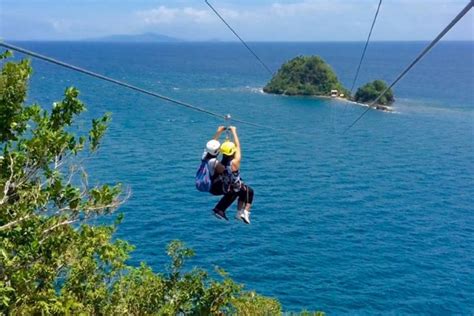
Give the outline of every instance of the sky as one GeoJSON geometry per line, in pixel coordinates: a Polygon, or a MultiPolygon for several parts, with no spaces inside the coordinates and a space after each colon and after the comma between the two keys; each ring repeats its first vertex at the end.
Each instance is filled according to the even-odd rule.
{"type": "MultiPolygon", "coordinates": [[[[0,0],[0,39],[11,40],[75,40],[88,39],[115,34],[136,34],[151,32],[193,41],[212,40],[232,41],[236,40],[234,36],[206,5],[204,0],[38,0],[0,0]]],[[[365,40],[378,4],[378,0],[208,0],[237,31],[247,41],[360,41],[365,40]]],[[[470,0],[384,0],[372,37],[373,40],[432,40],[470,0]]],[[[474,40],[474,8],[446,35],[445,40],[474,40]]]]}

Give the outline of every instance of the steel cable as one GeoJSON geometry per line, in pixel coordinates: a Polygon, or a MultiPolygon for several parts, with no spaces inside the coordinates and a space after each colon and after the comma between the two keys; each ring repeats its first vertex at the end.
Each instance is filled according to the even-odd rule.
{"type": "Polygon", "coordinates": [[[358,78],[361,66],[363,62],[368,45],[370,41],[371,35],[378,16],[379,12],[382,2],[382,0],[379,0],[379,3],[369,32],[363,51],[360,59],[352,85],[350,90],[351,94],[352,95],[354,87],[358,78]]]}
{"type": "Polygon", "coordinates": [[[267,71],[269,74],[273,76],[273,71],[270,70],[270,69],[263,61],[249,46],[238,34],[227,22],[219,13],[208,1],[209,0],[205,0],[205,2],[212,10],[221,20],[232,32],[240,41],[247,49],[260,63],[267,71]]]}
{"type": "MultiPolygon", "coordinates": [[[[75,71],[124,87],[132,90],[158,98],[169,102],[178,105],[222,119],[228,119],[227,115],[222,115],[200,107],[159,94],[136,86],[89,70],[64,62],[38,53],[4,42],[0,42],[0,46],[7,48],[41,60],[75,71]]],[[[283,130],[279,130],[271,127],[254,123],[239,119],[230,118],[232,121],[251,126],[284,132],[283,130]]]]}
{"type": "Polygon", "coordinates": [[[452,21],[448,24],[428,46],[408,65],[388,87],[383,91],[379,95],[373,102],[369,104],[367,109],[350,125],[348,127],[343,133],[344,134],[358,122],[369,110],[373,108],[375,104],[379,101],[381,97],[409,72],[439,41],[451,28],[459,22],[464,15],[468,13],[470,9],[474,6],[474,0],[470,0],[469,2],[452,21]]]}

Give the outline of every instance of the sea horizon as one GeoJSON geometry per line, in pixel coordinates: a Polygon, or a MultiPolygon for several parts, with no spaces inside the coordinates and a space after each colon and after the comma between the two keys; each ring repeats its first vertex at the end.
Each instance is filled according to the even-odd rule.
{"type": "MultiPolygon", "coordinates": [[[[92,39],[0,39],[5,42],[14,42],[18,43],[22,42],[26,43],[31,42],[62,42],[67,43],[71,42],[86,43],[92,42],[99,43],[119,43],[142,44],[172,44],[195,43],[220,43],[229,44],[235,43],[240,44],[239,40],[222,40],[218,39],[198,40],[176,38],[180,41],[136,41],[138,42],[130,41],[118,41],[120,42],[92,39]]],[[[319,40],[297,41],[286,40],[284,41],[260,40],[246,40],[247,43],[365,43],[365,40],[319,40]]],[[[425,40],[372,40],[371,43],[427,43],[431,42],[430,38],[425,40]]],[[[474,43],[474,39],[469,40],[441,39],[439,43],[459,42],[474,43]]]]}

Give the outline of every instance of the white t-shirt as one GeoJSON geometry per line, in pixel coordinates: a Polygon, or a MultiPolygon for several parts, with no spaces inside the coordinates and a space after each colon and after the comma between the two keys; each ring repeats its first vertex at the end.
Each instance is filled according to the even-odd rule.
{"type": "MultiPolygon", "coordinates": [[[[208,162],[210,173],[211,179],[214,175],[214,172],[218,162],[218,159],[216,158],[212,158],[208,160],[208,162]]],[[[202,154],[202,159],[206,159],[205,158],[207,154],[207,151],[204,151],[203,156],[202,154]]]]}

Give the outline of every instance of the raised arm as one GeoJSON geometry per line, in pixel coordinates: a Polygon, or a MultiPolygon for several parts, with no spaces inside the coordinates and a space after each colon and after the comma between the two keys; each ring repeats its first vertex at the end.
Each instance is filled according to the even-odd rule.
{"type": "Polygon", "coordinates": [[[219,126],[217,129],[217,130],[213,138],[213,139],[218,140],[220,136],[225,130],[226,128],[223,126],[219,126]]]}
{"type": "Polygon", "coordinates": [[[229,128],[231,131],[233,136],[234,142],[236,146],[236,150],[235,155],[233,159],[233,167],[236,170],[240,169],[240,164],[242,156],[241,151],[241,147],[239,139],[237,132],[237,130],[235,126],[230,126],[229,128]]]}

